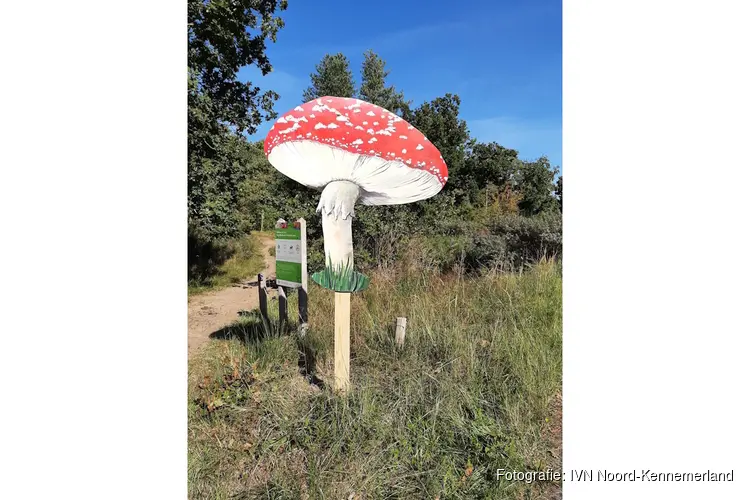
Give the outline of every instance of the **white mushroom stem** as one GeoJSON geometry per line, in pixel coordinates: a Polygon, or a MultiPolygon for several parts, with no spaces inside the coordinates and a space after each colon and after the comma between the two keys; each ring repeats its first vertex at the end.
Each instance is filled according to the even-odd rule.
{"type": "Polygon", "coordinates": [[[326,260],[326,265],[330,265],[337,270],[347,266],[353,270],[354,261],[351,224],[354,216],[354,206],[360,195],[360,187],[350,181],[333,181],[326,185],[321,196],[317,211],[322,213],[322,222],[324,241],[324,249],[326,260]]]}
{"type": "MultiPolygon", "coordinates": [[[[328,183],[322,193],[317,210],[322,213],[322,222],[324,238],[324,250],[326,258],[326,264],[332,266],[334,272],[346,267],[353,271],[354,262],[351,223],[354,216],[354,206],[360,194],[360,188],[352,182],[339,180],[328,183]]],[[[334,368],[334,388],[338,391],[346,392],[350,385],[349,369],[350,365],[350,293],[340,292],[335,292],[334,368]]]]}

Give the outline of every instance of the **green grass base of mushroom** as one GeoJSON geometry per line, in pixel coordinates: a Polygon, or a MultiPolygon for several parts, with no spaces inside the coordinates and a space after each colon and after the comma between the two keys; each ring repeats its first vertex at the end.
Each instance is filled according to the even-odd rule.
{"type": "Polygon", "coordinates": [[[365,290],[368,286],[370,282],[370,278],[354,270],[352,266],[348,265],[333,265],[330,261],[324,270],[316,272],[312,275],[312,280],[322,287],[336,292],[347,293],[359,292],[365,290]]]}

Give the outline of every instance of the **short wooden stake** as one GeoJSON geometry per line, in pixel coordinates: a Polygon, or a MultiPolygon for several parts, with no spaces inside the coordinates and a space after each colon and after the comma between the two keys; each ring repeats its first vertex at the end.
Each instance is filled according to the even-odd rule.
{"type": "Polygon", "coordinates": [[[403,347],[405,339],[406,317],[397,317],[396,320],[395,339],[398,347],[403,347]]]}
{"type": "Polygon", "coordinates": [[[350,370],[350,294],[335,292],[335,328],[334,351],[334,388],[338,391],[346,392],[349,388],[350,382],[349,376],[350,370]]]}

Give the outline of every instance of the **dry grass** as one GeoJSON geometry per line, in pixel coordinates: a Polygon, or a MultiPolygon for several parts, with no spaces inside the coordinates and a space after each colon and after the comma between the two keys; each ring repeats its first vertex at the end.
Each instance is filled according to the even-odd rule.
{"type": "MultiPolygon", "coordinates": [[[[331,393],[326,382],[332,380],[333,294],[312,284],[310,292],[310,330],[304,341],[283,332],[263,332],[256,317],[247,317],[236,325],[237,340],[214,341],[190,366],[189,423],[189,489],[191,498],[287,498],[291,499],[382,498],[544,498],[557,491],[553,485],[530,485],[495,480],[495,469],[538,470],[559,465],[560,450],[553,429],[560,416],[555,406],[561,387],[561,278],[558,266],[545,261],[526,273],[510,275],[495,274],[472,278],[391,271],[373,274],[370,288],[352,299],[352,390],[345,398],[331,393]],[[405,348],[396,348],[392,325],[396,316],[408,317],[405,348]]],[[[290,311],[296,311],[295,295],[291,297],[290,311]]]]}

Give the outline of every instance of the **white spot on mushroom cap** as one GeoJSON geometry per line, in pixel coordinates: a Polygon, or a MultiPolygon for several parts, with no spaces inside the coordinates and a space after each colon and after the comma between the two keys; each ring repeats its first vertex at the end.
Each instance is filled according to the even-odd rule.
{"type": "Polygon", "coordinates": [[[404,135],[400,135],[399,138],[402,139],[408,139],[408,137],[404,135]]]}
{"type": "Polygon", "coordinates": [[[351,145],[358,145],[363,144],[363,141],[361,139],[357,139],[351,143],[353,144],[351,145]]]}
{"type": "Polygon", "coordinates": [[[338,115],[336,118],[337,121],[348,121],[348,118],[346,116],[342,115],[338,115]]]}
{"type": "Polygon", "coordinates": [[[292,126],[284,130],[280,130],[279,133],[280,134],[284,134],[284,135],[292,132],[297,129],[301,128],[299,124],[295,122],[292,126]]]}
{"type": "Polygon", "coordinates": [[[373,111],[369,111],[365,114],[367,114],[367,116],[376,116],[375,113],[371,112],[373,111]]]}
{"type": "Polygon", "coordinates": [[[368,128],[367,131],[367,133],[372,135],[373,133],[374,135],[374,129],[370,128],[368,128]]]}
{"type": "Polygon", "coordinates": [[[371,144],[377,141],[377,138],[374,137],[372,138],[367,142],[371,144]]]}
{"type": "Polygon", "coordinates": [[[318,129],[322,129],[327,128],[325,124],[324,126],[322,123],[316,123],[314,128],[317,130],[318,129]]]}
{"type": "Polygon", "coordinates": [[[282,124],[287,123],[287,122],[286,118],[282,116],[277,121],[277,123],[281,123],[282,124]]]}
{"type": "Polygon", "coordinates": [[[304,109],[300,106],[296,106],[294,109],[294,111],[299,111],[297,112],[304,111],[304,109]]]}
{"type": "Polygon", "coordinates": [[[364,128],[358,125],[354,127],[356,130],[364,131],[364,128]]]}
{"type": "Polygon", "coordinates": [[[338,128],[338,124],[337,126],[335,123],[332,123],[328,124],[327,128],[332,129],[338,128]]]}
{"type": "Polygon", "coordinates": [[[307,122],[308,122],[307,118],[303,116],[304,117],[301,117],[297,118],[291,115],[285,116],[286,122],[292,122],[296,123],[300,121],[307,122]]]}
{"type": "Polygon", "coordinates": [[[335,110],[326,105],[321,102],[322,103],[316,104],[318,105],[313,106],[312,111],[321,111],[319,112],[326,111],[330,111],[335,112],[335,110]]]}
{"type": "Polygon", "coordinates": [[[376,121],[372,123],[375,125],[376,126],[380,125],[379,124],[379,122],[376,121]]]}
{"type": "Polygon", "coordinates": [[[402,154],[404,154],[408,151],[406,149],[402,149],[402,154]]]}
{"type": "Polygon", "coordinates": [[[420,144],[419,143],[416,147],[417,150],[422,150],[425,148],[420,144]]]}

